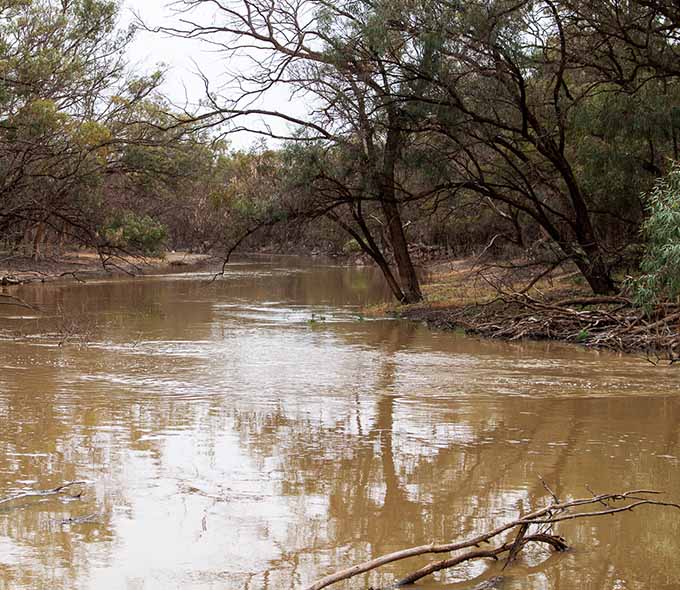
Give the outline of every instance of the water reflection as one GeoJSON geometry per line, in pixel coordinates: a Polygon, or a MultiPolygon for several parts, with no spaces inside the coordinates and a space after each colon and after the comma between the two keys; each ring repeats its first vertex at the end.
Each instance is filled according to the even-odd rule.
{"type": "MultiPolygon", "coordinates": [[[[481,342],[394,321],[365,321],[359,307],[383,297],[379,277],[367,270],[310,267],[277,262],[235,265],[223,278],[208,284],[205,277],[183,276],[24,288],[20,295],[45,311],[39,318],[0,320],[0,484],[0,497],[25,488],[48,488],[76,478],[92,481],[83,499],[53,498],[0,507],[0,589],[295,589],[330,570],[405,546],[466,535],[493,526],[535,506],[545,496],[538,473],[564,494],[650,486],[676,493],[680,489],[677,373],[650,367],[641,360],[554,346],[481,342]],[[58,336],[68,327],[75,338],[60,347],[58,336]],[[93,522],[63,523],[95,514],[93,522]]],[[[561,529],[577,547],[565,556],[530,556],[507,573],[504,588],[677,588],[678,517],[650,509],[611,519],[567,524],[561,529]]],[[[465,578],[499,573],[493,565],[476,565],[441,576],[427,586],[459,588],[465,578]]],[[[359,585],[384,583],[422,563],[416,560],[367,576],[359,585]]]]}

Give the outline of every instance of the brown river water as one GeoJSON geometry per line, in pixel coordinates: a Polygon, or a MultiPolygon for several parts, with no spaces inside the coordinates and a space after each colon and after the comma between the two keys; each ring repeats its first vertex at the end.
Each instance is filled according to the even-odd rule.
{"type": "MultiPolygon", "coordinates": [[[[361,318],[361,307],[387,298],[379,277],[371,270],[308,265],[291,259],[233,263],[224,277],[208,284],[208,275],[193,274],[27,286],[13,292],[40,308],[40,312],[0,305],[0,498],[28,490],[53,488],[67,481],[84,480],[83,493],[21,499],[0,505],[0,590],[294,590],[338,568],[411,545],[462,538],[491,528],[547,501],[539,474],[563,497],[643,487],[667,491],[669,499],[680,501],[680,368],[655,367],[641,358],[588,351],[562,345],[481,341],[400,321],[361,318]]],[[[656,590],[680,588],[680,511],[645,506],[631,513],[563,524],[559,530],[574,548],[566,554],[531,552],[503,573],[502,590],[656,590]]],[[[468,588],[501,572],[501,565],[476,563],[423,582],[421,588],[468,588]]],[[[366,588],[371,584],[384,584],[424,563],[417,559],[391,566],[338,588],[366,588]]]]}

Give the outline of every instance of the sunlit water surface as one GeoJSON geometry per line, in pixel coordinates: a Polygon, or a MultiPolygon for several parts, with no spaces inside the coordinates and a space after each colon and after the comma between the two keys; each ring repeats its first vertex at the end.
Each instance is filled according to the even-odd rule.
{"type": "MultiPolygon", "coordinates": [[[[663,490],[680,500],[680,368],[655,368],[643,359],[596,353],[559,345],[485,342],[400,321],[364,319],[360,309],[387,297],[379,277],[371,270],[316,266],[286,259],[231,264],[224,276],[211,283],[208,275],[175,275],[24,287],[15,293],[41,310],[0,307],[0,498],[29,489],[47,489],[72,480],[87,480],[83,497],[32,498],[0,505],[0,590],[222,590],[299,588],[335,569],[410,545],[462,537],[493,527],[547,500],[538,474],[563,496],[642,487],[663,490]]],[[[531,554],[504,572],[503,590],[680,589],[680,515],[668,510],[645,508],[613,518],[568,523],[560,529],[575,549],[563,555],[531,554]]],[[[498,564],[478,563],[440,575],[424,585],[433,588],[465,588],[500,572],[498,564]]],[[[384,584],[424,563],[419,559],[387,567],[344,588],[384,584]]]]}

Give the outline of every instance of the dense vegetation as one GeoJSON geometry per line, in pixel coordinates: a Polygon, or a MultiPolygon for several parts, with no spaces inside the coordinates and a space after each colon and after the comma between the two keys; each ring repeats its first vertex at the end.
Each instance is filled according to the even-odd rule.
{"type": "Polygon", "coordinates": [[[203,217],[201,199],[184,199],[185,195],[209,196],[220,182],[221,146],[207,143],[197,127],[173,114],[158,91],[164,72],[133,73],[126,65],[126,52],[134,32],[116,29],[119,6],[108,0],[78,0],[59,2],[48,0],[3,0],[0,4],[0,239],[9,253],[25,250],[37,258],[45,254],[45,248],[55,249],[74,244],[95,247],[106,261],[119,256],[157,253],[175,240],[189,242],[202,239],[211,232],[206,220],[212,218],[212,211],[203,217]]]}
{"type": "Polygon", "coordinates": [[[164,31],[182,38],[201,38],[222,50],[226,69],[245,62],[237,56],[248,53],[248,69],[236,74],[238,94],[220,96],[210,90],[196,113],[174,113],[158,91],[164,73],[133,74],[123,60],[132,32],[116,30],[117,4],[102,0],[5,0],[0,3],[0,59],[2,79],[0,145],[1,186],[0,229],[6,249],[30,248],[37,255],[44,241],[88,244],[108,256],[157,252],[163,247],[225,250],[263,242],[294,243],[341,252],[362,251],[379,266],[398,301],[415,302],[422,297],[412,258],[414,246],[437,247],[457,255],[482,250],[498,256],[523,257],[544,269],[572,263],[595,294],[614,294],[621,286],[620,275],[643,260],[644,278],[637,283],[643,301],[677,296],[677,232],[671,227],[678,214],[677,169],[680,116],[680,11],[672,0],[539,1],[473,0],[463,3],[440,0],[245,0],[214,3],[207,0],[182,0],[176,7],[189,11],[209,7],[215,15],[201,25],[199,13],[164,31]],[[282,87],[310,106],[304,118],[283,110],[269,110],[257,100],[282,87]],[[249,129],[274,141],[245,153],[231,151],[220,139],[232,129],[249,129]],[[288,134],[261,123],[262,119],[289,123],[288,134]],[[643,238],[650,245],[643,257],[643,238]]]}

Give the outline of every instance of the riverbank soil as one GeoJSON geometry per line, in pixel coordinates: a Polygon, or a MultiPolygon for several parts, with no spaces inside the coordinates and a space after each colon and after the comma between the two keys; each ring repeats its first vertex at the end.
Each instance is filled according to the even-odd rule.
{"type": "MultiPolygon", "coordinates": [[[[424,282],[425,303],[390,310],[401,318],[423,321],[435,328],[464,330],[467,334],[510,340],[528,339],[539,340],[559,340],[596,348],[605,348],[625,352],[643,352],[652,361],[665,360],[673,362],[680,361],[680,304],[665,304],[648,311],[635,307],[630,299],[624,296],[594,297],[577,274],[571,269],[558,270],[537,280],[521,270],[521,265],[507,263],[481,268],[472,258],[431,264],[428,268],[424,282]]],[[[534,267],[533,276],[539,274],[534,267]]]]}
{"type": "Polygon", "coordinates": [[[169,252],[162,258],[135,258],[123,259],[119,257],[103,259],[94,251],[81,250],[66,253],[60,257],[35,260],[29,257],[17,256],[0,256],[0,285],[7,286],[37,282],[44,282],[66,278],[78,280],[118,274],[136,275],[162,272],[170,270],[196,270],[208,264],[213,260],[212,256],[183,252],[169,252]]]}

